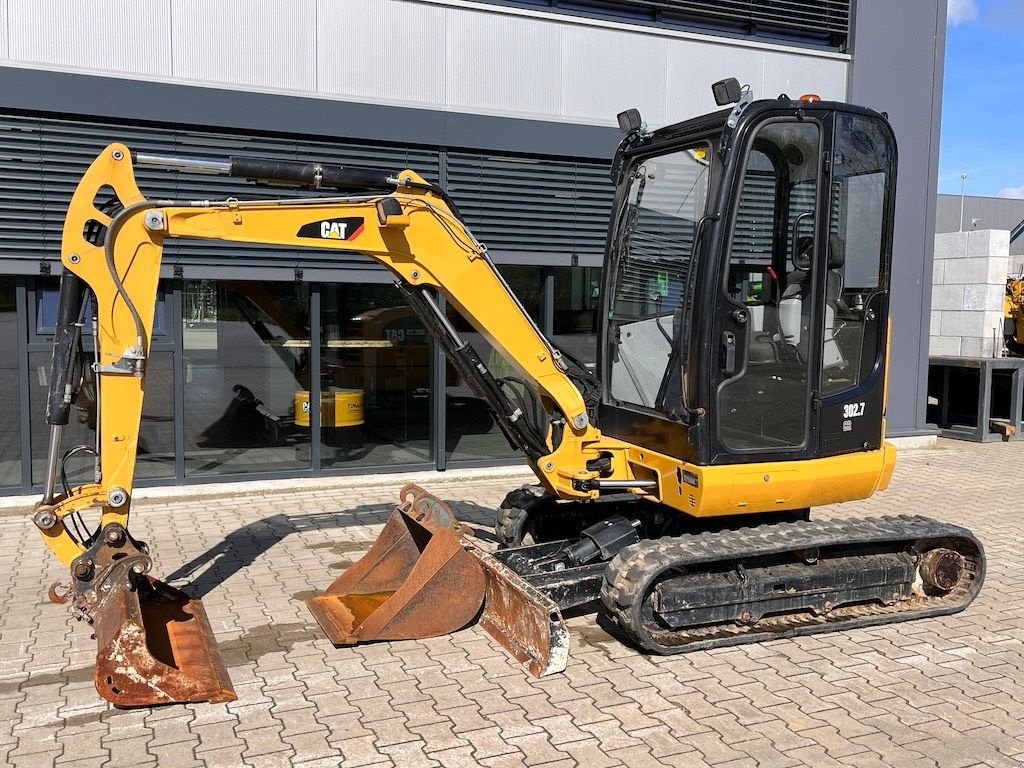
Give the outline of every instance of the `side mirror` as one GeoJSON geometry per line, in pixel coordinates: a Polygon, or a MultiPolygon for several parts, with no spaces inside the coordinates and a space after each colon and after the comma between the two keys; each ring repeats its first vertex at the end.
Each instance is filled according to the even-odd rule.
{"type": "Polygon", "coordinates": [[[618,114],[617,117],[619,127],[623,134],[627,134],[641,129],[643,122],[639,110],[635,108],[631,108],[618,114]]]}
{"type": "Polygon", "coordinates": [[[717,82],[712,85],[712,89],[715,101],[718,106],[723,106],[737,102],[741,96],[741,86],[739,82],[736,78],[728,78],[717,82]]]}

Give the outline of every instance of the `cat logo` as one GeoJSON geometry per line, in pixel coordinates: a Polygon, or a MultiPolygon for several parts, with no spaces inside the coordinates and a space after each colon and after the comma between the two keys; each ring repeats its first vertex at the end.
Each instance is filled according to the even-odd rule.
{"type": "Polygon", "coordinates": [[[328,221],[323,221],[321,224],[321,237],[327,239],[345,239],[346,231],[348,227],[347,223],[328,221]]]}
{"type": "Polygon", "coordinates": [[[344,218],[315,221],[302,225],[297,233],[297,237],[324,240],[332,240],[351,241],[358,237],[364,229],[364,220],[361,216],[344,218]]]}

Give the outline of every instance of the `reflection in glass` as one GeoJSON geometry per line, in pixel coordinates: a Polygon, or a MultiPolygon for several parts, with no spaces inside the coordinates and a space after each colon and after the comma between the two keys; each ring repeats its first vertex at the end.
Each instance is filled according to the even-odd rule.
{"type": "Polygon", "coordinates": [[[15,278],[3,276],[0,280],[0,487],[21,484],[20,434],[19,417],[20,417],[17,344],[17,323],[15,289],[15,278]]]}
{"type": "Polygon", "coordinates": [[[428,332],[396,288],[385,285],[324,284],[321,288],[322,345],[321,350],[321,466],[372,465],[385,466],[428,462],[431,457],[431,340],[428,332]]]}
{"type": "MultiPolygon", "coordinates": [[[[517,457],[518,450],[510,446],[494,419],[487,404],[475,395],[451,364],[447,362],[446,405],[446,454],[449,460],[474,461],[517,457]]],[[[502,265],[497,267],[531,318],[541,327],[541,309],[543,305],[543,273],[539,268],[502,265]]],[[[510,362],[496,350],[463,318],[449,306],[448,315],[464,340],[474,348],[496,378],[518,375],[510,362]]],[[[529,405],[533,402],[528,393],[520,384],[512,384],[529,405]]]]}
{"type": "Polygon", "coordinates": [[[678,356],[687,345],[672,341],[684,338],[691,257],[698,224],[706,208],[709,180],[709,146],[702,144],[644,160],[632,169],[625,209],[617,236],[615,255],[616,282],[608,324],[611,396],[619,401],[661,411],[674,406],[680,399],[680,371],[687,366],[684,359],[673,360],[673,348],[678,356]]]}
{"type": "MultiPolygon", "coordinates": [[[[151,353],[146,370],[146,384],[135,474],[136,479],[175,477],[174,450],[173,353],[157,351],[151,353]]],[[[32,456],[32,482],[38,484],[44,482],[50,429],[45,419],[52,353],[48,352],[34,352],[29,355],[30,375],[30,409],[32,456]]],[[[63,432],[61,444],[64,456],[80,445],[95,448],[97,415],[95,387],[91,376],[87,376],[63,432]]],[[[95,481],[95,461],[93,451],[77,451],[64,462],[68,484],[72,486],[95,481]]],[[[92,339],[87,337],[84,341],[86,365],[91,364],[93,357],[92,339]]]]}
{"type": "Polygon", "coordinates": [[[183,293],[183,341],[185,376],[184,451],[186,475],[246,473],[303,469],[310,467],[309,430],[296,424],[296,408],[309,386],[309,307],[307,285],[298,283],[266,283],[250,281],[185,281],[183,293]]]}
{"type": "Polygon", "coordinates": [[[553,269],[554,277],[554,324],[552,340],[556,346],[574,356],[592,370],[596,367],[596,341],[601,269],[591,267],[558,267],[553,269]]]}

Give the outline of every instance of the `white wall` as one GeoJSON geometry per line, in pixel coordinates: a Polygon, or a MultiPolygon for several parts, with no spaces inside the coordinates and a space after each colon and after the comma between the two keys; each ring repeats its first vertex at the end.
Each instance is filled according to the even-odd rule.
{"type": "Polygon", "coordinates": [[[637,105],[652,128],[715,109],[709,83],[732,75],[751,85],[757,97],[814,92],[825,98],[845,99],[849,56],[506,8],[461,0],[94,0],[0,0],[0,64],[313,96],[323,98],[426,107],[441,110],[611,125],[617,112],[637,105]]]}

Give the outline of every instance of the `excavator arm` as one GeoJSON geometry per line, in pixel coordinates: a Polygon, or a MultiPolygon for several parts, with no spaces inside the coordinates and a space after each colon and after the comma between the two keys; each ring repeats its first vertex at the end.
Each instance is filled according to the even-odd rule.
{"type": "MultiPolygon", "coordinates": [[[[95,369],[103,399],[118,406],[99,410],[100,453],[99,482],[75,489],[69,497],[56,497],[54,483],[48,483],[44,501],[56,517],[55,525],[44,530],[46,541],[66,565],[82,552],[81,542],[72,542],[60,521],[74,511],[100,504],[103,508],[102,525],[128,522],[148,353],[164,241],[169,237],[308,247],[363,254],[391,270],[410,303],[467,380],[490,405],[507,436],[525,452],[543,485],[561,498],[595,498],[598,491],[586,482],[601,476],[610,480],[630,480],[621,442],[604,437],[591,423],[585,400],[570,375],[560,352],[542,335],[495,268],[486,251],[444,199],[411,170],[394,177],[395,190],[389,194],[253,200],[193,201],[147,200],[136,187],[130,151],[122,145],[111,145],[99,156],[82,179],[73,198],[64,230],[62,256],[69,284],[84,283],[96,299],[98,359],[95,369]],[[439,307],[432,294],[443,296],[498,350],[539,393],[550,424],[537,425],[509,398],[439,307]],[[124,208],[114,216],[103,213],[98,206],[111,190],[124,208]],[[88,232],[97,225],[107,230],[103,242],[89,242],[88,232]]],[[[66,391],[56,388],[50,414],[58,411],[66,391]]],[[[276,163],[277,181],[286,172],[276,163]]]]}
{"type": "MultiPolygon", "coordinates": [[[[76,188],[65,223],[61,250],[65,271],[48,412],[51,440],[46,490],[33,518],[50,548],[72,571],[71,585],[50,590],[55,602],[70,602],[76,615],[94,624],[101,648],[97,664],[97,689],[116,703],[147,704],[167,701],[222,700],[233,695],[200,602],[147,575],[153,563],[147,548],[128,533],[136,457],[163,246],[167,238],[203,239],[360,253],[388,268],[411,305],[469,384],[490,406],[507,438],[525,453],[543,486],[560,499],[595,499],[602,483],[640,490],[654,485],[651,480],[632,478],[622,442],[605,438],[591,422],[588,404],[571,375],[569,362],[539,331],[442,191],[409,170],[392,177],[369,170],[235,158],[225,163],[139,156],[137,162],[219,172],[275,183],[318,187],[323,196],[189,201],[149,200],[137,188],[130,149],[115,143],[99,154],[76,188]],[[56,487],[61,430],[75,395],[75,370],[88,293],[94,298],[98,449],[96,481],[59,493],[56,487]],[[438,306],[438,294],[459,311],[537,393],[547,419],[540,425],[511,398],[438,306]],[[76,535],[66,521],[99,508],[99,527],[87,536],[76,535]],[[160,627],[161,642],[153,644],[154,626],[160,627]],[[358,193],[327,193],[326,186],[358,193]]],[[[399,582],[380,586],[371,568],[354,587],[351,572],[309,606],[335,642],[440,634],[466,625],[478,612],[484,592],[483,574],[456,536],[457,522],[418,492],[385,530],[386,571],[395,567],[395,551],[412,542],[429,542],[429,547],[409,549],[399,582]],[[446,620],[427,621],[405,602],[422,600],[424,584],[478,584],[478,595],[460,600],[450,594],[446,620]],[[357,605],[346,597],[352,592],[394,595],[389,607],[357,605]]],[[[499,578],[505,615],[539,614],[537,635],[549,646],[548,625],[553,606],[542,600],[526,606],[516,602],[530,587],[507,588],[511,573],[499,578]]],[[[549,655],[549,649],[524,653],[532,657],[549,655]]]]}

